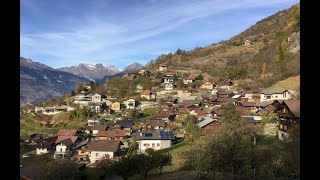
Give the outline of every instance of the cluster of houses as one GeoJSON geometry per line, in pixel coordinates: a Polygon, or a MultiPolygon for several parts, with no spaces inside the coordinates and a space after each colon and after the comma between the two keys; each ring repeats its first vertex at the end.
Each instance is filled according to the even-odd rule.
{"type": "Polygon", "coordinates": [[[60,129],[56,134],[45,137],[39,134],[31,134],[27,141],[36,145],[36,154],[41,155],[49,153],[53,153],[53,158],[71,159],[77,161],[93,165],[106,155],[110,158],[116,159],[126,154],[128,147],[126,147],[125,142],[131,139],[139,144],[139,152],[143,153],[147,148],[151,148],[157,150],[170,147],[175,142],[175,134],[171,131],[165,130],[165,122],[160,120],[154,121],[147,121],[135,134],[132,138],[132,133],[134,129],[134,123],[130,120],[120,120],[118,121],[114,121],[110,126],[101,124],[92,126],[86,130],[82,129],[77,130],[73,129],[60,129]]]}
{"type": "MultiPolygon", "coordinates": [[[[29,137],[29,141],[37,145],[36,153],[39,155],[53,151],[53,158],[70,158],[92,164],[94,164],[107,155],[111,158],[117,158],[126,154],[128,147],[128,142],[134,142],[138,143],[138,153],[144,153],[148,148],[156,150],[167,148],[171,146],[179,141],[183,140],[185,131],[172,131],[178,127],[183,127],[186,123],[178,120],[184,117],[192,117],[192,121],[200,128],[203,136],[210,135],[218,133],[222,123],[220,119],[222,114],[222,108],[225,103],[233,103],[245,122],[255,124],[261,123],[262,117],[275,112],[279,118],[276,123],[278,127],[278,136],[281,141],[290,136],[290,129],[300,123],[300,100],[294,100],[291,91],[281,88],[274,89],[254,90],[239,92],[234,90],[236,86],[230,79],[223,81],[219,86],[210,81],[204,81],[195,89],[189,88],[175,89],[176,75],[168,70],[168,66],[164,64],[159,64],[157,71],[164,74],[160,85],[164,88],[160,90],[150,89],[144,89],[138,84],[135,92],[140,93],[140,100],[129,98],[122,102],[117,99],[112,100],[106,96],[99,94],[92,95],[82,92],[74,98],[74,103],[83,106],[91,107],[94,112],[99,113],[105,109],[109,111],[119,112],[135,109],[140,112],[148,108],[157,108],[160,110],[153,114],[151,120],[144,120],[139,124],[134,124],[132,120],[108,120],[104,117],[98,118],[89,117],[87,129],[75,130],[68,130],[62,129],[56,134],[52,136],[44,138],[40,136],[29,137]],[[177,93],[167,95],[166,92],[175,92],[177,93]],[[103,110],[101,104],[106,104],[103,110]]],[[[72,108],[63,106],[64,107],[49,107],[41,108],[37,107],[36,112],[51,114],[72,110],[72,108]]],[[[143,69],[135,73],[130,73],[125,76],[129,79],[140,76],[150,76],[150,72],[143,69]]],[[[182,83],[187,84],[193,83],[194,79],[188,78],[184,78],[182,83]]]]}
{"type": "Polygon", "coordinates": [[[62,106],[45,107],[37,107],[36,105],[35,109],[35,113],[41,113],[47,115],[52,115],[57,114],[62,112],[66,112],[73,111],[75,108],[69,106],[64,105],[62,106]]]}
{"type": "Polygon", "coordinates": [[[123,143],[121,141],[131,136],[133,126],[133,122],[128,120],[122,120],[120,121],[116,121],[110,126],[99,124],[101,125],[95,125],[85,130],[83,129],[76,130],[74,129],[60,129],[56,134],[45,137],[39,134],[34,134],[30,135],[27,141],[28,142],[36,145],[36,154],[39,155],[46,154],[52,152],[54,158],[68,158],[89,163],[95,163],[98,159],[106,154],[108,154],[112,158],[122,154],[120,152],[124,151],[123,143]]]}

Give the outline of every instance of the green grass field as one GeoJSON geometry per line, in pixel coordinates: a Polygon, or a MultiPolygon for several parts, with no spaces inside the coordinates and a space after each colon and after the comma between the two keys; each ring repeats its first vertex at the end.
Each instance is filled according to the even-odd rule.
{"type": "Polygon", "coordinates": [[[274,88],[286,88],[290,90],[299,91],[300,89],[300,75],[296,76],[290,77],[282,81],[280,81],[270,87],[274,88]]]}

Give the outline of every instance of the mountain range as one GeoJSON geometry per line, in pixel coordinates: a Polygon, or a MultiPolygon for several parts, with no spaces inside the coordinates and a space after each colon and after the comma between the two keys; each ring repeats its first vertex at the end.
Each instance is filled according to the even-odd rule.
{"type": "Polygon", "coordinates": [[[100,84],[104,83],[106,79],[117,76],[122,76],[128,73],[130,73],[139,70],[144,67],[142,65],[136,62],[134,62],[121,71],[121,70],[113,66],[104,65],[100,64],[87,64],[81,63],[77,65],[69,67],[66,67],[58,68],[58,70],[66,72],[92,80],[96,81],[100,84]]]}
{"type": "Polygon", "coordinates": [[[58,68],[57,70],[58,70],[66,72],[79,76],[87,78],[93,80],[99,80],[103,78],[104,76],[109,75],[114,75],[121,72],[121,70],[113,66],[109,66],[100,64],[87,64],[81,63],[79,64],[74,66],[58,68]]]}
{"type": "Polygon", "coordinates": [[[30,59],[25,58],[20,56],[20,105],[23,105],[27,103],[31,103],[37,101],[43,101],[48,99],[57,97],[65,95],[66,93],[70,93],[75,87],[77,83],[82,82],[88,82],[88,79],[65,72],[54,69],[48,66],[38,62],[35,62],[30,59]]]}
{"type": "Polygon", "coordinates": [[[39,102],[47,100],[51,98],[61,97],[66,94],[71,92],[75,87],[77,83],[88,82],[94,80],[99,82],[97,83],[104,83],[106,76],[120,76],[140,69],[144,66],[138,63],[133,63],[127,67],[122,71],[116,67],[99,64],[87,64],[81,63],[77,65],[69,67],[64,67],[56,69],[50,67],[44,64],[37,62],[31,60],[31,59],[20,57],[20,106],[28,103],[39,102]]]}
{"type": "MultiPolygon", "coordinates": [[[[190,51],[186,51],[178,49],[176,52],[161,55],[153,61],[149,62],[144,68],[152,72],[155,72],[159,64],[167,64],[169,71],[173,71],[178,72],[184,76],[194,77],[200,74],[206,79],[216,82],[226,79],[238,80],[237,84],[243,89],[252,89],[266,87],[290,77],[300,75],[300,3],[289,8],[279,12],[260,21],[243,32],[227,40],[216,43],[206,47],[199,47],[190,51]]],[[[46,100],[46,99],[63,95],[73,90],[78,82],[88,81],[94,79],[100,79],[101,83],[107,78],[111,78],[115,76],[121,76],[127,73],[141,69],[142,65],[134,63],[126,68],[122,71],[114,67],[100,64],[95,65],[81,64],[75,66],[56,69],[51,68],[43,64],[34,62],[21,56],[20,61],[20,103],[46,100]]]]}

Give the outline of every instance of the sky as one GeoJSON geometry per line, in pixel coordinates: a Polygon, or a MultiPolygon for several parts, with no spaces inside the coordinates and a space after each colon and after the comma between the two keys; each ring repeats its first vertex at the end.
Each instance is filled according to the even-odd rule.
{"type": "Polygon", "coordinates": [[[20,0],[20,56],[34,60],[55,68],[71,66],[81,63],[94,64],[98,63],[115,66],[121,69],[134,62],[144,65],[150,60],[154,60],[160,55],[165,53],[174,52],[179,48],[185,50],[191,50],[197,47],[204,47],[222,40],[226,40],[240,33],[261,20],[277,12],[300,2],[295,0],[179,0],[68,0],[20,0]]]}

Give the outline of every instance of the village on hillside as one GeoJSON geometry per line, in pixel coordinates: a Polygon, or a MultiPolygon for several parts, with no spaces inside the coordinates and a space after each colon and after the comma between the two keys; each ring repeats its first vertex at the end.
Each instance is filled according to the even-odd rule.
{"type": "MultiPolygon", "coordinates": [[[[71,96],[72,102],[58,106],[34,106],[26,107],[21,110],[21,115],[44,116],[56,116],[62,113],[71,113],[78,109],[85,109],[89,111],[90,117],[86,117],[85,126],[72,129],[62,127],[53,133],[28,132],[20,144],[28,147],[28,152],[21,153],[21,158],[25,159],[44,156],[50,159],[68,159],[79,164],[94,168],[107,157],[116,162],[119,158],[128,156],[128,153],[144,154],[150,151],[164,151],[172,149],[186,143],[195,143],[198,137],[203,138],[210,136],[214,136],[220,132],[220,128],[224,122],[220,119],[226,105],[232,104],[244,123],[250,124],[257,127],[267,136],[277,137],[277,141],[285,141],[291,137],[290,130],[300,125],[300,104],[299,93],[286,88],[274,88],[243,90],[231,79],[226,79],[219,82],[204,78],[200,75],[192,76],[175,71],[167,64],[159,64],[155,73],[142,69],[136,72],[126,74],[122,78],[129,82],[141,78],[147,78],[157,86],[146,88],[140,84],[136,84],[136,88],[133,96],[121,97],[97,92],[89,93],[90,85],[86,85],[80,92],[76,92],[71,96]]],[[[42,126],[50,129],[50,122],[42,126]]],[[[24,177],[31,177],[26,170],[24,177]]],[[[28,164],[21,164],[22,168],[28,164]]],[[[174,158],[171,163],[175,162],[174,158]]]]}

